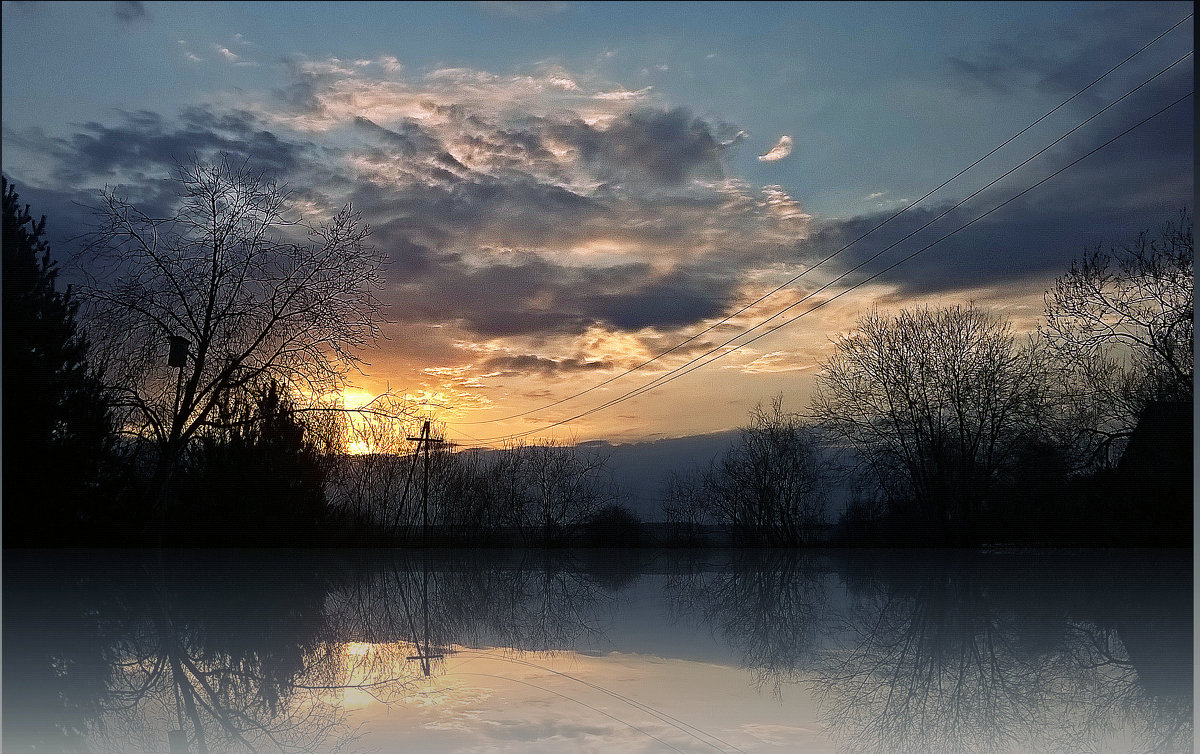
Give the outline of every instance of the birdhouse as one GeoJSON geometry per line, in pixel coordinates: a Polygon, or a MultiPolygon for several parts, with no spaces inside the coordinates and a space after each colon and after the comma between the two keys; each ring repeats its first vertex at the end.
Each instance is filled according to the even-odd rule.
{"type": "Polygon", "coordinates": [[[180,336],[169,336],[170,349],[168,363],[169,366],[182,368],[186,366],[188,351],[190,344],[189,340],[180,336]]]}

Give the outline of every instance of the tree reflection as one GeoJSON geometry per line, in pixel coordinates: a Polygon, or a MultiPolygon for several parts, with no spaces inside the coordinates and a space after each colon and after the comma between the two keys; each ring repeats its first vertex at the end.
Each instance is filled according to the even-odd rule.
{"type": "Polygon", "coordinates": [[[251,623],[233,626],[226,620],[191,614],[195,605],[179,606],[175,598],[178,592],[159,582],[156,598],[131,625],[129,633],[117,643],[118,672],[110,689],[109,709],[123,722],[122,738],[131,738],[144,731],[157,731],[165,722],[174,728],[172,751],[188,746],[199,752],[228,750],[237,745],[253,750],[266,743],[275,748],[305,750],[339,732],[342,721],[341,708],[322,697],[322,691],[343,686],[340,658],[324,648],[320,619],[320,595],[283,590],[284,602],[276,600],[234,606],[246,611],[237,618],[251,623]],[[258,624],[269,633],[258,633],[258,624]]]}
{"type": "Polygon", "coordinates": [[[812,664],[819,649],[828,609],[825,579],[829,569],[812,556],[800,556],[791,550],[744,550],[729,568],[715,571],[692,571],[672,576],[666,586],[676,615],[696,613],[738,653],[743,664],[753,672],[759,685],[777,691],[784,682],[797,679],[812,664]]]}
{"type": "Polygon", "coordinates": [[[850,578],[862,584],[841,631],[815,670],[813,685],[823,705],[824,716],[850,751],[1005,751],[1098,749],[1107,737],[1132,737],[1137,747],[1158,751],[1188,751],[1192,745],[1190,616],[1177,616],[1189,635],[1167,636],[1139,663],[1129,650],[1131,639],[1156,612],[1191,603],[1183,594],[1150,605],[1142,585],[1123,578],[1111,563],[1068,560],[1053,563],[1010,560],[998,563],[975,555],[945,555],[933,561],[924,558],[891,558],[876,564],[869,579],[857,572],[850,578]],[[1188,668],[1186,678],[1153,690],[1146,671],[1151,664],[1188,668]],[[1122,621],[1094,612],[1103,595],[1103,603],[1141,604],[1143,614],[1127,613],[1122,621]]]}
{"type": "MultiPolygon", "coordinates": [[[[6,751],[329,751],[355,738],[344,702],[347,690],[360,689],[386,705],[407,698],[420,680],[441,675],[454,652],[573,650],[598,641],[616,594],[632,582],[642,566],[625,556],[581,562],[562,552],[476,554],[390,551],[337,556],[205,553],[94,558],[67,554],[5,554],[3,684],[6,751]]],[[[671,560],[664,593],[676,616],[702,621],[733,650],[761,687],[778,692],[794,682],[814,688],[824,721],[846,751],[1074,751],[1095,749],[1190,750],[1192,741],[1191,563],[1187,555],[1001,555],[866,552],[825,555],[743,550],[708,562],[671,560]]]]}
{"type": "MultiPolygon", "coordinates": [[[[378,644],[400,642],[420,648],[425,655],[445,654],[453,645],[509,647],[527,652],[570,648],[599,631],[599,610],[610,601],[600,582],[561,553],[532,551],[504,558],[462,558],[424,554],[374,559],[356,581],[333,590],[330,596],[330,622],[349,640],[378,644]]],[[[430,667],[422,666],[424,676],[436,662],[430,661],[430,667]]]]}
{"type": "Polygon", "coordinates": [[[1190,751],[1192,743],[1191,570],[1187,554],[1130,554],[913,552],[858,551],[802,556],[739,550],[732,564],[685,566],[667,580],[667,590],[676,618],[697,617],[728,643],[759,684],[778,692],[791,682],[814,690],[823,720],[845,752],[954,752],[1115,750],[1190,751]]]}
{"type": "Polygon", "coordinates": [[[198,553],[182,556],[75,557],[57,554],[50,560],[31,554],[10,556],[5,562],[5,688],[22,691],[4,695],[5,751],[153,751],[190,752],[331,750],[354,739],[343,701],[346,690],[360,690],[386,704],[401,700],[417,680],[442,673],[445,658],[461,646],[494,646],[525,650],[567,649],[598,631],[598,609],[608,601],[599,580],[560,556],[530,555],[522,559],[488,561],[433,557],[369,557],[353,560],[198,553]]]}
{"type": "Polygon", "coordinates": [[[1019,628],[1009,616],[979,609],[987,603],[978,584],[956,572],[932,573],[913,595],[891,588],[874,590],[853,608],[842,650],[829,652],[815,683],[826,704],[826,718],[835,728],[852,734],[851,748],[865,750],[908,750],[987,751],[1012,749],[1039,715],[1042,659],[1022,648],[1019,628]]]}
{"type": "Polygon", "coordinates": [[[307,751],[350,736],[336,692],[353,685],[352,668],[323,618],[326,583],[318,574],[273,560],[222,559],[207,555],[177,559],[144,558],[63,564],[34,560],[15,564],[19,573],[50,568],[47,580],[10,580],[11,561],[5,567],[5,686],[24,693],[5,695],[5,751],[84,750],[200,752],[246,750],[307,751]]]}

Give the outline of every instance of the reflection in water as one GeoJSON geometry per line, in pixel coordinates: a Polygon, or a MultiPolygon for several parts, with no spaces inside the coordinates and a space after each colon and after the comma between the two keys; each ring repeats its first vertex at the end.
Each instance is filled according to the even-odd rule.
{"type": "Polygon", "coordinates": [[[1100,742],[1139,751],[1191,751],[1192,738],[1191,569],[1187,555],[987,555],[956,553],[840,554],[834,569],[845,585],[843,606],[826,604],[819,574],[799,561],[790,566],[750,562],[677,591],[687,605],[697,605],[764,683],[802,682],[815,691],[831,731],[845,751],[1076,751],[1100,748],[1100,742]]]}
{"type": "Polygon", "coordinates": [[[816,557],[775,550],[752,551],[741,554],[729,567],[718,570],[693,571],[671,576],[666,585],[666,594],[677,616],[697,615],[738,652],[741,663],[751,670],[758,685],[778,692],[782,683],[800,677],[813,666],[821,637],[830,617],[826,584],[829,574],[828,563],[819,562],[816,557]]]}
{"type": "Polygon", "coordinates": [[[223,558],[188,558],[166,563],[151,557],[74,562],[74,555],[66,553],[43,559],[6,558],[4,594],[4,747],[14,750],[160,750],[205,752],[266,746],[305,750],[344,733],[344,711],[328,697],[331,689],[339,688],[352,668],[334,648],[323,613],[325,583],[317,573],[293,570],[291,564],[272,558],[241,560],[235,564],[223,558]]]}
{"type": "MultiPolygon", "coordinates": [[[[654,559],[591,555],[588,563],[542,553],[407,557],[395,554],[6,554],[4,576],[4,751],[359,751],[369,747],[357,737],[364,710],[415,705],[427,710],[424,732],[474,725],[488,693],[536,699],[568,723],[580,706],[625,725],[632,742],[665,750],[794,748],[801,729],[838,751],[1190,751],[1192,742],[1191,554],[994,554],[855,552],[827,554],[731,553],[702,564],[666,554],[654,559]],[[681,695],[673,684],[704,683],[731,715],[748,697],[772,691],[781,720],[814,701],[825,732],[745,720],[744,731],[692,726],[709,712],[670,715],[632,696],[681,695]],[[662,649],[689,624],[699,624],[726,649],[719,665],[639,656],[688,657],[689,648],[662,649]],[[544,652],[616,647],[623,655],[576,656],[573,672],[544,652]],[[703,673],[744,666],[753,682],[730,690],[703,673]],[[618,719],[609,704],[626,705],[662,728],[639,727],[618,719]],[[644,677],[644,689],[632,695],[614,692],[603,679],[644,677]],[[641,594],[658,607],[615,621],[641,594]],[[557,680],[596,697],[594,704],[551,686],[557,680]]],[[[556,735],[597,741],[603,726],[559,725],[556,735]]],[[[507,730],[516,741],[530,732],[515,723],[507,730]]]]}

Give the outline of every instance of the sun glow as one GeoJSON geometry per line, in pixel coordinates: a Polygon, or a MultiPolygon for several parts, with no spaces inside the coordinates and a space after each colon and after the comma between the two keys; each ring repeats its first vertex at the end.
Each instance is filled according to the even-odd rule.
{"type": "Polygon", "coordinates": [[[331,397],[333,403],[346,411],[344,428],[345,434],[342,442],[343,452],[349,455],[364,455],[376,453],[395,453],[403,450],[405,436],[409,433],[403,423],[393,418],[357,411],[370,406],[379,397],[365,390],[349,388],[331,397]]]}

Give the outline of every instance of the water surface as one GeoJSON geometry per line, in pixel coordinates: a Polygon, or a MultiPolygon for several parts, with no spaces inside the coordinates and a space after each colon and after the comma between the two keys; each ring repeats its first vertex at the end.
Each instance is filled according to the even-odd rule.
{"type": "Polygon", "coordinates": [[[4,561],[3,751],[93,751],[97,752],[340,751],[815,751],[1192,751],[1192,567],[1190,551],[1010,552],[841,551],[801,554],[745,550],[697,554],[607,551],[430,553],[360,552],[8,553],[4,561]]]}

